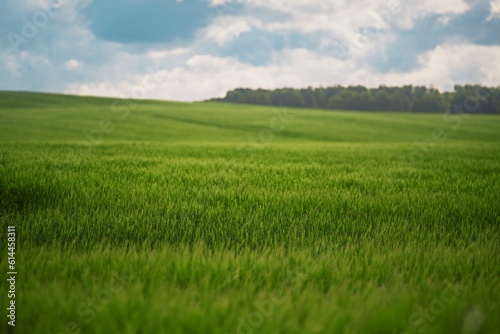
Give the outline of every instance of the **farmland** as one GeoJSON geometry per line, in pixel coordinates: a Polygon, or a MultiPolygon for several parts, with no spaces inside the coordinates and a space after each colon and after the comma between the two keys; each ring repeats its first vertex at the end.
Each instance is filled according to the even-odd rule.
{"type": "MultiPolygon", "coordinates": [[[[495,333],[500,327],[500,200],[500,117],[492,116],[306,110],[217,103],[186,103],[124,100],[44,94],[0,92],[0,206],[2,270],[6,273],[6,226],[16,226],[17,312],[16,333],[416,333],[495,333]]],[[[7,281],[1,280],[2,305],[7,305],[7,281]]]]}

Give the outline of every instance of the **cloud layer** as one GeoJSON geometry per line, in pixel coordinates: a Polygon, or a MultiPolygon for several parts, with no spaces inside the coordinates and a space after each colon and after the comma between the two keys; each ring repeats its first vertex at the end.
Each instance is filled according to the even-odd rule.
{"type": "Polygon", "coordinates": [[[8,0],[0,4],[0,78],[0,89],[63,92],[76,94],[167,99],[191,101],[223,96],[227,90],[237,87],[266,88],[361,84],[369,86],[410,84],[429,85],[445,90],[462,83],[500,84],[500,36],[500,5],[498,1],[431,0],[411,1],[277,0],[273,1],[255,0],[226,1],[222,0],[151,0],[143,1],[67,0],[23,1],[8,0]]]}

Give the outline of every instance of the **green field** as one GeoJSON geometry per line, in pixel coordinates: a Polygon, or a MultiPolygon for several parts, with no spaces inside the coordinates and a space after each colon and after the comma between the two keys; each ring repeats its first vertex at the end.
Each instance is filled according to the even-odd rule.
{"type": "MultiPolygon", "coordinates": [[[[500,116],[352,112],[305,110],[211,103],[182,103],[151,101],[130,101],[57,95],[4,92],[0,94],[0,204],[2,275],[7,276],[7,225],[16,226],[16,333],[474,333],[497,333],[500,326],[500,116]]],[[[7,280],[1,279],[3,319],[0,330],[7,333],[7,280]]]]}

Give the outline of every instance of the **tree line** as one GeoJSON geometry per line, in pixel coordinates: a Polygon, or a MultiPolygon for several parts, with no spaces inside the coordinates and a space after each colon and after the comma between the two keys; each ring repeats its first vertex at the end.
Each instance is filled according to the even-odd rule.
{"type": "Polygon", "coordinates": [[[500,87],[488,87],[477,85],[455,85],[453,92],[443,92],[431,87],[406,85],[402,87],[393,87],[381,86],[377,88],[367,88],[363,86],[350,86],[346,87],[340,86],[298,89],[286,88],[271,90],[240,88],[229,91],[224,98],[217,98],[210,101],[229,102],[234,103],[264,105],[345,110],[376,111],[421,112],[472,112],[492,114],[500,113],[500,87]]]}

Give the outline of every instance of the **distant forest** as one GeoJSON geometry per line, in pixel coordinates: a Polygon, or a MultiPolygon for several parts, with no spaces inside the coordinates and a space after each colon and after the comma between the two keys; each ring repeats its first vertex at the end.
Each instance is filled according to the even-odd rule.
{"type": "Polygon", "coordinates": [[[493,88],[474,85],[455,86],[453,92],[441,92],[436,89],[423,86],[414,86],[408,85],[401,87],[391,87],[381,86],[377,88],[368,88],[361,86],[341,87],[343,86],[298,89],[286,88],[271,90],[239,88],[228,92],[224,98],[217,98],[209,101],[227,102],[247,104],[298,107],[345,110],[381,111],[418,112],[444,112],[448,111],[458,113],[482,113],[493,114],[500,113],[500,87],[493,88]]]}

